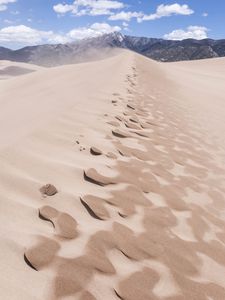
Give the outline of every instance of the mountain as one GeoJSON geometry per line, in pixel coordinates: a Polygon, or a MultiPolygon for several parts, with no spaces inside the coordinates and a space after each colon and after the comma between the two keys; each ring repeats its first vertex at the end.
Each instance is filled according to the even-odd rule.
{"type": "Polygon", "coordinates": [[[110,49],[119,47],[131,50],[158,61],[168,62],[201,59],[225,56],[225,40],[216,40],[208,39],[200,40],[188,39],[180,41],[176,41],[142,37],[136,37],[123,35],[120,33],[112,33],[95,38],[91,38],[68,44],[48,45],[44,45],[27,47],[14,51],[0,46],[0,60],[8,60],[31,63],[44,66],[54,66],[79,62],[92,59],[101,56],[100,49],[107,52],[110,49]]]}
{"type": "Polygon", "coordinates": [[[0,59],[3,60],[10,60],[13,54],[13,51],[9,49],[2,47],[0,47],[0,59]]]}

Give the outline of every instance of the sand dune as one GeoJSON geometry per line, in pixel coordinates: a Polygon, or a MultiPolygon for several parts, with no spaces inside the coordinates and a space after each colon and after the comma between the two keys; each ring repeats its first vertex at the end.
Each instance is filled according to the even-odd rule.
{"type": "Polygon", "coordinates": [[[44,69],[45,68],[36,65],[24,63],[15,62],[7,61],[0,61],[0,80],[10,79],[11,78],[22,75],[27,74],[44,69]]]}
{"type": "Polygon", "coordinates": [[[57,299],[104,300],[109,299],[140,300],[160,299],[173,300],[192,300],[225,299],[225,189],[224,185],[225,165],[225,139],[224,59],[164,64],[155,62],[126,50],[121,50],[115,55],[98,61],[41,70],[0,82],[0,193],[0,248],[0,291],[1,299],[57,299]]]}

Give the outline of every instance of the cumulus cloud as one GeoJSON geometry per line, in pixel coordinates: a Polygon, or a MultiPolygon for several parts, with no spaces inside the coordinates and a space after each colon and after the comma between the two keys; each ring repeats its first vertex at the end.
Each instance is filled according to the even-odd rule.
{"type": "Polygon", "coordinates": [[[129,22],[132,18],[139,18],[143,17],[143,13],[139,12],[135,12],[127,11],[129,12],[122,11],[116,14],[111,15],[109,18],[109,20],[111,20],[115,21],[120,20],[129,22]]]}
{"type": "Polygon", "coordinates": [[[40,43],[44,41],[46,41],[55,34],[51,31],[41,31],[34,29],[31,28],[24,25],[20,25],[18,26],[11,26],[3,28],[0,31],[0,42],[14,42],[31,44],[35,44],[40,43]]]}
{"type": "Polygon", "coordinates": [[[60,3],[54,6],[53,7],[54,11],[58,13],[59,14],[65,14],[65,13],[73,11],[74,7],[73,5],[63,4],[60,3]]]}
{"type": "Polygon", "coordinates": [[[58,14],[65,14],[69,12],[77,16],[88,15],[96,16],[99,15],[109,15],[113,14],[113,11],[118,9],[122,9],[125,5],[121,2],[113,0],[76,0],[70,5],[71,4],[66,4],[60,3],[56,5],[53,6],[53,10],[58,14]]]}
{"type": "Polygon", "coordinates": [[[123,2],[114,0],[75,0],[72,4],[60,3],[53,6],[53,10],[59,15],[64,15],[69,12],[76,16],[80,16],[89,15],[93,16],[102,15],[109,15],[109,20],[114,21],[124,21],[129,22],[132,18],[136,18],[138,22],[155,20],[164,17],[168,17],[174,15],[189,15],[195,12],[186,4],[181,5],[177,3],[166,5],[162,4],[158,6],[155,13],[147,15],[142,12],[131,11],[127,11],[121,10],[127,6],[123,2]]]}
{"type": "Polygon", "coordinates": [[[173,3],[175,4],[167,5],[162,4],[158,6],[156,12],[153,14],[148,15],[144,15],[140,18],[138,18],[139,23],[140,22],[145,21],[149,21],[159,19],[163,17],[169,17],[173,15],[190,15],[194,13],[194,11],[186,4],[181,5],[177,3],[173,3]]]}
{"type": "Polygon", "coordinates": [[[96,37],[100,36],[104,34],[108,34],[114,32],[119,31],[122,29],[118,26],[110,26],[109,24],[105,23],[95,23],[89,27],[85,27],[79,28],[74,29],[69,32],[68,31],[67,37],[71,40],[83,39],[85,38],[96,37]]]}
{"type": "Polygon", "coordinates": [[[0,42],[5,44],[9,43],[13,43],[25,45],[35,45],[43,43],[53,43],[51,44],[60,43],[67,43],[86,38],[97,37],[106,34],[121,30],[120,26],[111,26],[106,23],[95,23],[88,27],[84,27],[76,28],[70,31],[63,35],[55,33],[52,31],[42,31],[23,25],[15,26],[11,26],[0,29],[0,42]]]}
{"type": "Polygon", "coordinates": [[[14,3],[18,0],[0,0],[0,12],[3,11],[7,10],[8,7],[7,4],[14,3]]]}
{"type": "Polygon", "coordinates": [[[172,40],[178,40],[189,39],[189,38],[193,39],[197,39],[199,40],[207,38],[208,36],[207,34],[208,30],[206,27],[202,26],[189,26],[186,30],[180,29],[175,30],[168,34],[165,34],[164,37],[165,39],[172,40]]]}

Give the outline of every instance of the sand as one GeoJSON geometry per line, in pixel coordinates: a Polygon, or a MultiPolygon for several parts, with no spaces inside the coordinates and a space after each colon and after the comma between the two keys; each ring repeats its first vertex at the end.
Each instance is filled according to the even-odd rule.
{"type": "Polygon", "coordinates": [[[22,75],[27,74],[40,70],[44,69],[45,68],[35,65],[26,63],[14,62],[2,60],[0,60],[0,80],[10,79],[11,78],[22,75]]]}
{"type": "Polygon", "coordinates": [[[104,300],[108,299],[139,300],[161,299],[172,300],[225,300],[225,189],[224,185],[225,165],[225,89],[224,58],[192,62],[170,63],[158,63],[126,50],[122,50],[99,61],[57,67],[49,69],[37,68],[31,73],[0,81],[0,250],[0,298],[13,300],[54,299],[104,300]]]}

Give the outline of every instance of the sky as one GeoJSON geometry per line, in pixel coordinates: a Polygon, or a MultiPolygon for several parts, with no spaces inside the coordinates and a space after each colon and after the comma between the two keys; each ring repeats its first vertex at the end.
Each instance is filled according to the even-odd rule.
{"type": "Polygon", "coordinates": [[[221,39],[225,38],[225,0],[170,0],[74,0],[0,0],[0,46],[16,49],[26,46],[49,43],[68,43],[85,38],[94,37],[104,34],[116,31],[127,35],[153,37],[176,40],[180,40],[190,38],[202,39],[207,38],[221,39]]]}

